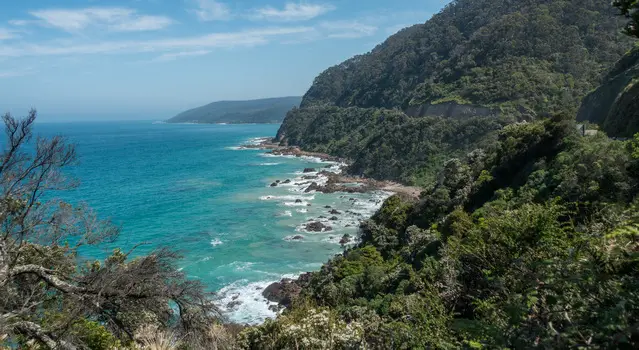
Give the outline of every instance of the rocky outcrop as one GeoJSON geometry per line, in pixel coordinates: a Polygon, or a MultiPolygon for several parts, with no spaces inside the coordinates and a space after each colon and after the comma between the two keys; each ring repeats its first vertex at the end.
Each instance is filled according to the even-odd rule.
{"type": "Polygon", "coordinates": [[[278,303],[286,307],[290,306],[294,298],[298,296],[301,290],[301,286],[293,280],[289,279],[284,279],[279,282],[275,282],[268,286],[261,294],[269,301],[278,303]]]}
{"type": "Polygon", "coordinates": [[[324,224],[323,223],[318,221],[313,221],[315,222],[311,222],[304,225],[304,229],[309,232],[327,232],[332,231],[332,227],[324,224]]]}
{"type": "Polygon", "coordinates": [[[338,192],[353,193],[364,193],[369,192],[375,189],[377,187],[371,182],[363,182],[358,185],[360,186],[347,186],[339,174],[332,173],[332,172],[323,171],[318,174],[326,177],[327,181],[325,185],[320,185],[316,182],[312,182],[310,186],[306,188],[305,192],[308,193],[314,191],[324,193],[334,193],[338,192]]]}
{"type": "Polygon", "coordinates": [[[290,307],[295,298],[299,295],[303,287],[307,286],[309,284],[311,275],[310,273],[303,274],[295,280],[286,278],[278,282],[273,283],[266,288],[262,293],[265,298],[271,302],[275,302],[284,307],[290,307]]]}
{"type": "Polygon", "coordinates": [[[589,121],[600,125],[603,130],[611,137],[630,137],[639,131],[639,45],[621,59],[604,79],[602,85],[584,98],[577,116],[577,121],[589,121]]]}

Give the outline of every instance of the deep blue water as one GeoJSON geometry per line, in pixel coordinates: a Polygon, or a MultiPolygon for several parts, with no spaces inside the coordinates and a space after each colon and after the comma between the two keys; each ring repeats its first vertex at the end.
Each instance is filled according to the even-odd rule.
{"type": "Polygon", "coordinates": [[[92,123],[75,123],[37,124],[36,131],[43,136],[62,134],[78,147],[79,163],[65,172],[80,181],[80,188],[57,195],[74,204],[85,202],[103,218],[111,218],[123,231],[115,244],[86,250],[84,254],[94,258],[101,258],[116,246],[127,250],[141,242],[149,243],[137,249],[137,254],[144,254],[159,246],[167,246],[181,252],[185,258],[179,263],[190,278],[199,279],[212,291],[218,292],[220,305],[235,322],[258,322],[272,315],[260,294],[262,289],[272,281],[319,268],[324,261],[341,250],[338,241],[344,233],[356,233],[357,216],[342,215],[338,222],[331,223],[335,230],[330,233],[308,233],[300,231],[300,225],[310,219],[329,215],[325,206],[329,205],[343,211],[348,209],[366,216],[373,212],[382,194],[350,195],[303,194],[302,186],[268,187],[273,181],[300,178],[303,167],[324,167],[315,160],[267,156],[260,150],[237,150],[237,146],[257,137],[274,136],[279,125],[202,125],[156,124],[149,122],[96,122],[92,123]],[[297,233],[306,236],[302,242],[286,240],[297,233]],[[229,305],[234,299],[242,304],[229,305]],[[294,203],[299,198],[304,203],[294,203]]]}

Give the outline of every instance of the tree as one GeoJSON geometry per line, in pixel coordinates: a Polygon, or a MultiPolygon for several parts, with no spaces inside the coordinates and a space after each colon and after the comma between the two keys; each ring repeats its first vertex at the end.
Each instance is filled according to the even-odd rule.
{"type": "Polygon", "coordinates": [[[61,170],[76,160],[76,150],[61,137],[46,139],[38,138],[33,142],[33,126],[37,113],[33,109],[25,119],[17,119],[8,114],[2,117],[6,133],[6,148],[0,156],[0,341],[5,337],[8,344],[24,344],[30,341],[52,349],[107,348],[133,341],[135,333],[143,326],[153,325],[159,329],[170,329],[184,339],[206,333],[200,331],[214,323],[217,310],[209,301],[202,285],[198,282],[188,280],[176,269],[177,254],[165,249],[159,249],[147,256],[131,258],[132,251],[125,253],[117,250],[103,262],[79,263],[78,251],[81,246],[112,242],[120,231],[107,221],[99,220],[93,212],[85,207],[75,207],[62,201],[50,199],[54,192],[75,187],[76,183],[62,174],[61,170]]]}
{"type": "Polygon", "coordinates": [[[639,37],[639,0],[614,0],[613,5],[621,10],[621,14],[631,19],[628,24],[626,28],[626,33],[632,36],[639,37]]]}

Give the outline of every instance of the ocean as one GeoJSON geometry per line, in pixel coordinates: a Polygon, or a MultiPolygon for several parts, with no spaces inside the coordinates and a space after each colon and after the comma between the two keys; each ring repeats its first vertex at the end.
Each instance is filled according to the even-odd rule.
{"type": "Polygon", "coordinates": [[[110,218],[122,231],[116,243],[85,249],[81,252],[88,258],[103,258],[115,247],[127,250],[141,243],[147,243],[136,249],[136,254],[146,254],[159,247],[169,247],[184,255],[179,264],[189,278],[201,280],[210,291],[216,292],[216,302],[231,322],[254,324],[276,316],[260,293],[266,286],[285,277],[294,277],[304,272],[316,270],[331,257],[343,250],[339,243],[344,234],[356,235],[359,220],[371,216],[388,193],[352,194],[303,193],[302,171],[310,167],[317,169],[334,166],[313,158],[301,158],[266,155],[265,151],[240,149],[240,145],[253,142],[258,138],[274,136],[280,125],[223,125],[169,124],[136,122],[36,123],[36,133],[42,136],[62,135],[77,146],[79,162],[64,173],[80,181],[77,189],[56,193],[55,196],[74,204],[87,203],[102,219],[110,218]],[[334,230],[321,233],[304,232],[303,223],[320,218],[334,230]],[[328,206],[341,212],[337,220],[331,221],[328,206]],[[290,180],[289,184],[271,187],[272,182],[290,180]]]}

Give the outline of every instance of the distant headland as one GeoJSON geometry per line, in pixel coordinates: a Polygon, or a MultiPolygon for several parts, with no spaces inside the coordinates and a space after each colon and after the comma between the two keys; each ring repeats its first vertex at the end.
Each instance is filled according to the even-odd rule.
{"type": "Polygon", "coordinates": [[[283,97],[241,101],[221,101],[215,102],[183,112],[172,118],[166,121],[169,123],[193,123],[216,124],[281,123],[289,110],[300,105],[302,97],[294,96],[296,97],[283,97]]]}

